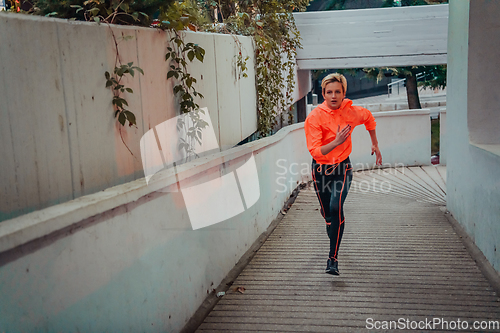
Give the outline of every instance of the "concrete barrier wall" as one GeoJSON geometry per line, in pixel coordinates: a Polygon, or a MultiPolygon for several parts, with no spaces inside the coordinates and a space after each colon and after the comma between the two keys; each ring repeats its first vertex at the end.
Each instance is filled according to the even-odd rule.
{"type": "Polygon", "coordinates": [[[442,165],[446,165],[447,149],[448,143],[446,142],[447,138],[446,131],[446,108],[441,108],[440,111],[440,139],[439,150],[440,164],[442,165]]]}
{"type": "MultiPolygon", "coordinates": [[[[306,147],[302,123],[286,127],[273,136],[178,166],[176,174],[172,168],[161,171],[146,185],[144,178],[111,188],[0,223],[0,293],[2,297],[0,308],[0,330],[7,332],[49,331],[54,332],[178,332],[212,289],[216,287],[249,247],[277,216],[284,203],[298,183],[310,180],[309,170],[299,171],[311,162],[306,147]],[[230,173],[243,162],[251,160],[252,154],[258,174],[260,195],[256,203],[237,216],[208,227],[192,230],[185,198],[181,193],[164,191],[179,181],[194,182],[230,173]]],[[[215,211],[206,211],[206,217],[219,213],[215,211]]]]}
{"type": "MultiPolygon", "coordinates": [[[[356,103],[355,105],[361,106],[368,109],[372,112],[386,111],[401,110],[408,110],[408,103],[376,103],[360,104],[356,103]]],[[[446,106],[446,100],[442,101],[421,101],[422,108],[428,108],[435,107],[446,106]]]]}
{"type": "MultiPolygon", "coordinates": [[[[430,109],[420,109],[418,110],[410,110],[379,112],[373,113],[377,123],[376,131],[383,160],[384,165],[398,166],[399,165],[430,165],[431,149],[431,134],[430,109]]],[[[351,154],[351,159],[354,169],[365,169],[373,167],[375,160],[375,155],[371,156],[371,140],[369,134],[363,126],[357,126],[352,134],[353,150],[351,154]]]]}
{"type": "Polygon", "coordinates": [[[451,110],[446,119],[447,207],[453,216],[462,226],[496,271],[500,272],[500,151],[500,143],[488,145],[477,144],[477,134],[495,133],[487,139],[498,139],[498,126],[500,122],[498,110],[498,93],[495,87],[500,73],[500,59],[494,55],[500,51],[499,43],[488,44],[488,40],[497,40],[500,35],[500,27],[497,19],[500,14],[500,3],[496,1],[465,1],[450,1],[449,44],[449,57],[447,77],[448,87],[448,106],[451,110]],[[485,107],[485,102],[496,107],[490,109],[485,107]],[[489,111],[493,117],[486,116],[489,111]]]}
{"type": "MultiPolygon", "coordinates": [[[[2,119],[0,126],[0,221],[11,218],[143,177],[139,143],[143,134],[158,124],[177,115],[172,89],[173,81],[165,79],[170,66],[165,60],[169,39],[168,34],[159,30],[135,27],[111,26],[0,12],[0,112],[2,119]],[[120,128],[114,116],[111,91],[105,88],[105,72],[114,70],[116,57],[113,34],[118,42],[120,58],[123,63],[132,62],[146,73],[124,81],[135,93],[124,95],[137,118],[137,127],[120,128]],[[133,153],[129,152],[122,139],[133,153]]],[[[198,80],[196,89],[206,97],[197,101],[201,107],[208,108],[220,147],[225,151],[256,131],[257,123],[253,43],[250,37],[238,37],[242,45],[244,56],[248,55],[248,78],[238,79],[235,57],[239,51],[232,36],[201,33],[186,32],[184,40],[200,44],[206,51],[204,63],[193,62],[189,71],[198,80]]]]}
{"type": "MultiPolygon", "coordinates": [[[[431,134],[430,109],[419,109],[417,110],[403,110],[379,112],[373,112],[377,125],[376,131],[383,160],[383,164],[387,166],[393,166],[406,165],[410,166],[417,165],[430,165],[431,149],[431,134]]],[[[371,155],[371,140],[369,134],[363,125],[355,128],[352,134],[352,139],[353,149],[350,156],[355,170],[368,169],[373,167],[375,162],[375,157],[371,155]]],[[[312,105],[307,105],[307,115],[316,107],[312,105]]]]}

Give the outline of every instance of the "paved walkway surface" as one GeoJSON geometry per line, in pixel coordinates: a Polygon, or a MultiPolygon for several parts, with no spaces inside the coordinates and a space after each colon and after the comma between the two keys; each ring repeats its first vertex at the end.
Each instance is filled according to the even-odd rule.
{"type": "Polygon", "coordinates": [[[198,328],[199,332],[380,332],[397,327],[406,332],[415,327],[417,332],[428,331],[455,331],[468,325],[468,331],[500,331],[492,329],[473,329],[474,321],[500,321],[500,300],[480,271],[444,215],[446,168],[431,166],[359,172],[355,173],[353,183],[345,205],[346,213],[346,226],[339,254],[340,277],[324,274],[329,245],[324,222],[320,214],[316,197],[312,187],[302,190],[288,213],[235,281],[232,287],[198,328]]]}

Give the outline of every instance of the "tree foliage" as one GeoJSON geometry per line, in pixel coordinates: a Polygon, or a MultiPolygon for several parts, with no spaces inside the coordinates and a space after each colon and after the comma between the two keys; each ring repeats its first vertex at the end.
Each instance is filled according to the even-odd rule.
{"type": "Polygon", "coordinates": [[[217,31],[254,37],[256,46],[255,56],[256,64],[256,73],[258,100],[257,102],[259,118],[258,129],[261,136],[270,135],[277,124],[277,120],[284,117],[286,111],[290,111],[293,102],[292,97],[294,82],[294,76],[296,49],[301,47],[300,38],[292,13],[294,11],[304,11],[310,0],[241,0],[237,1],[223,0],[218,2],[209,0],[203,2],[208,11],[214,13],[213,18],[217,22],[219,17],[214,14],[219,12],[224,25],[220,28],[216,28],[217,31]]]}
{"type": "Polygon", "coordinates": [[[426,88],[439,88],[441,89],[446,87],[446,65],[436,65],[432,66],[418,66],[396,67],[370,68],[361,69],[366,73],[366,77],[380,81],[382,77],[388,75],[395,76],[406,79],[406,88],[408,104],[410,109],[420,109],[421,107],[418,92],[418,86],[426,88]],[[417,83],[417,78],[422,80],[417,83]]]}
{"type": "MultiPolygon", "coordinates": [[[[155,13],[157,13],[160,7],[165,6],[169,6],[175,0],[145,0],[141,1],[127,0],[68,0],[64,1],[54,0],[31,0],[32,6],[28,13],[37,15],[52,16],[62,18],[86,21],[96,18],[95,21],[104,21],[108,23],[132,25],[149,26],[155,13]]],[[[17,1],[9,0],[15,8],[17,1]]]]}
{"type": "Polygon", "coordinates": [[[446,87],[447,83],[447,65],[438,65],[434,66],[425,66],[423,73],[425,75],[423,80],[420,85],[425,88],[438,89],[442,89],[446,87]]]}

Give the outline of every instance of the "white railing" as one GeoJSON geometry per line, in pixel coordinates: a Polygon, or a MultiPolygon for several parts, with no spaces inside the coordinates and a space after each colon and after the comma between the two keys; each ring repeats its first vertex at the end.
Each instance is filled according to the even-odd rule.
{"type": "MultiPolygon", "coordinates": [[[[406,94],[406,88],[405,81],[406,83],[406,78],[404,78],[387,84],[388,94],[388,98],[390,98],[392,94],[394,94],[394,89],[395,84],[397,88],[397,95],[399,96],[401,92],[406,94]]],[[[417,81],[425,76],[425,73],[419,73],[416,75],[417,81]]]]}
{"type": "MultiPolygon", "coordinates": [[[[403,110],[379,112],[373,113],[377,124],[376,131],[380,148],[383,158],[383,165],[395,167],[403,165],[411,166],[426,165],[430,165],[431,149],[431,130],[430,109],[415,109],[413,110],[403,110]]],[[[374,167],[375,157],[371,153],[371,140],[368,133],[362,125],[354,129],[352,136],[353,150],[351,154],[351,161],[355,169],[367,169],[374,167]]]]}

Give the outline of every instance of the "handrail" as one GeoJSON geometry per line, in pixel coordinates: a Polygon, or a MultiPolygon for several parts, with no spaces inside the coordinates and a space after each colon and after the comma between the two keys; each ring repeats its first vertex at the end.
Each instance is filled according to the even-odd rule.
{"type": "MultiPolygon", "coordinates": [[[[388,98],[389,98],[391,93],[392,87],[393,85],[398,84],[398,96],[399,94],[399,84],[402,82],[406,81],[406,78],[404,78],[387,84],[388,94],[388,98]]],[[[419,73],[417,73],[416,76],[417,81],[421,78],[425,76],[425,73],[423,72],[419,73]]]]}
{"type": "Polygon", "coordinates": [[[397,83],[399,83],[406,80],[406,78],[405,78],[403,79],[402,79],[392,82],[388,84],[387,85],[387,86],[391,86],[397,83]]]}

